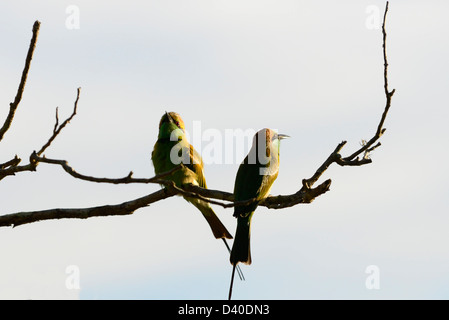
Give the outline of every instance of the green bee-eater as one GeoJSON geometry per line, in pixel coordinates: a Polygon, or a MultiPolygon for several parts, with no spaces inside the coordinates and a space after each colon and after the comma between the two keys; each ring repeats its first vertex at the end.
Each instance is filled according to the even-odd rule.
{"type": "MultiPolygon", "coordinates": [[[[155,145],[151,156],[156,174],[164,173],[183,163],[183,167],[165,178],[173,181],[179,187],[190,184],[204,188],[207,188],[206,182],[203,170],[203,161],[199,154],[187,140],[186,136],[184,123],[179,114],[172,112],[168,113],[166,112],[162,117],[159,124],[159,130],[158,139],[155,145]]],[[[231,239],[233,238],[226,228],[219,219],[208,202],[203,200],[191,197],[183,197],[189,202],[199,209],[208,223],[215,238],[223,240],[229,252],[231,251],[225,239],[231,239]]],[[[239,269],[239,275],[243,280],[243,276],[239,269]]]]}
{"type": "Polygon", "coordinates": [[[280,140],[289,137],[286,135],[277,133],[270,129],[262,129],[255,134],[251,149],[246,157],[239,167],[236,177],[234,188],[234,195],[235,201],[242,201],[256,199],[257,201],[247,205],[241,206],[236,206],[234,210],[234,216],[237,217],[237,227],[235,237],[230,256],[230,261],[233,267],[229,297],[230,300],[232,289],[232,285],[235,269],[238,263],[251,264],[250,241],[250,232],[251,220],[259,201],[268,196],[273,183],[278,176],[279,164],[279,154],[280,140]]]}
{"type": "MultiPolygon", "coordinates": [[[[183,168],[165,178],[174,181],[176,185],[180,187],[190,184],[204,188],[207,188],[206,182],[203,170],[203,162],[201,157],[186,139],[184,123],[179,114],[173,112],[163,114],[159,124],[159,134],[152,153],[152,160],[156,174],[164,173],[172,169],[181,163],[185,164],[183,168]]],[[[216,239],[222,238],[232,239],[232,236],[218,218],[208,202],[195,198],[184,197],[185,199],[199,209],[207,221],[216,239]]]]}

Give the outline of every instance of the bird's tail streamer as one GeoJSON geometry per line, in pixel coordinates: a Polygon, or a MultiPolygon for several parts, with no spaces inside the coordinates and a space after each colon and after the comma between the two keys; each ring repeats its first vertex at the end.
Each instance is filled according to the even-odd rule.
{"type": "Polygon", "coordinates": [[[232,271],[230,287],[229,291],[228,300],[231,300],[232,294],[233,284],[235,271],[237,266],[237,262],[236,264],[233,264],[233,268],[232,271]]]}
{"type": "MultiPolygon", "coordinates": [[[[237,272],[239,277],[242,282],[243,280],[244,282],[245,278],[241,269],[237,264],[237,272]]],[[[229,253],[231,253],[231,250],[226,240],[227,239],[222,238],[222,239],[225,244],[227,248],[229,253]]]]}

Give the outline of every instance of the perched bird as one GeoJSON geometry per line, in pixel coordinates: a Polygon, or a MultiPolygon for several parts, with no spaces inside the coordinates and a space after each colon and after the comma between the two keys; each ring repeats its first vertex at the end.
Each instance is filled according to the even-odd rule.
{"type": "Polygon", "coordinates": [[[257,132],[254,137],[252,147],[248,154],[239,167],[236,177],[234,188],[234,197],[235,201],[242,201],[254,199],[255,201],[247,205],[235,206],[234,215],[237,219],[237,227],[235,237],[230,256],[230,261],[233,266],[229,299],[231,298],[235,268],[239,262],[246,264],[251,264],[250,241],[250,232],[251,220],[259,201],[268,196],[273,183],[278,176],[279,164],[279,154],[280,140],[290,136],[282,134],[278,134],[272,130],[266,128],[257,132]]]}
{"type": "MultiPolygon", "coordinates": [[[[168,171],[183,163],[183,167],[165,178],[173,181],[179,187],[186,185],[195,185],[203,188],[207,188],[206,182],[203,170],[203,162],[201,157],[186,138],[184,123],[179,114],[172,112],[165,112],[160,121],[158,139],[155,145],[151,156],[156,174],[160,174],[168,171]]],[[[223,240],[229,252],[231,252],[226,240],[233,238],[226,228],[219,219],[208,202],[203,200],[191,197],[183,197],[189,202],[199,209],[208,223],[215,238],[223,240]]],[[[239,269],[239,274],[242,279],[243,276],[239,269]]]]}

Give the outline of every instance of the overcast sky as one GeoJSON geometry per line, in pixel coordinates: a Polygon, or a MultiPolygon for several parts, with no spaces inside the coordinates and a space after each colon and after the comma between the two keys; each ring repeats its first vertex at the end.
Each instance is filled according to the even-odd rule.
{"type": "MultiPolygon", "coordinates": [[[[280,172],[271,194],[292,194],[300,188],[302,179],[310,177],[342,139],[349,141],[341,153],[347,156],[373,135],[384,107],[381,21],[385,1],[132,1],[17,1],[0,3],[0,124],[6,115],[17,90],[35,19],[41,21],[41,29],[25,92],[12,126],[0,143],[0,164],[17,154],[25,164],[31,152],[40,148],[52,134],[56,106],[62,119],[71,114],[78,86],[82,88],[77,115],[45,153],[49,157],[66,160],[79,172],[93,176],[122,177],[132,170],[136,177],[151,177],[154,173],[149,155],[157,138],[158,121],[165,111],[180,112],[191,135],[196,130],[194,146],[202,153],[211,142],[211,132],[222,139],[223,161],[207,161],[205,171],[208,187],[232,192],[235,175],[241,160],[225,161],[225,132],[271,127],[292,137],[282,142],[280,172]]],[[[321,179],[332,179],[331,191],[309,204],[282,210],[257,209],[252,225],[252,266],[241,266],[247,281],[234,281],[234,299],[449,299],[448,212],[448,150],[449,26],[447,1],[391,1],[387,24],[390,89],[396,89],[381,146],[372,154],[373,164],[361,167],[340,167],[334,164],[321,179]],[[378,280],[379,288],[370,288],[368,280],[378,280]]],[[[0,299],[226,299],[232,269],[222,242],[214,239],[202,215],[192,206],[177,196],[154,204],[129,216],[39,222],[13,228],[0,228],[0,299]]],[[[76,208],[119,203],[160,190],[158,185],[117,185],[97,184],[74,179],[58,167],[40,163],[36,172],[24,172],[0,181],[0,214],[55,208],[76,208]]],[[[231,209],[214,207],[218,216],[233,234],[237,225],[231,209]]]]}

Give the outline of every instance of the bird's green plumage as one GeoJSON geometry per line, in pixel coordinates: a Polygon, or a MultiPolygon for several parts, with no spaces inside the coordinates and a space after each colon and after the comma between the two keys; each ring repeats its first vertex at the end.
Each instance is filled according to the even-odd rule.
{"type": "Polygon", "coordinates": [[[179,165],[179,163],[173,163],[170,156],[172,150],[179,149],[179,158],[182,158],[182,152],[188,153],[189,161],[183,161],[184,167],[170,175],[169,177],[178,187],[187,184],[194,184],[204,188],[207,188],[206,182],[203,171],[203,163],[201,158],[191,145],[186,140],[184,136],[182,140],[176,141],[158,140],[155,145],[152,154],[152,159],[156,174],[167,172],[179,165]]]}
{"type": "MultiPolygon", "coordinates": [[[[201,157],[187,140],[184,131],[184,124],[181,118],[178,114],[173,112],[164,114],[160,122],[158,138],[152,153],[152,160],[156,174],[164,173],[176,167],[181,163],[184,164],[183,168],[174,172],[169,176],[164,178],[173,181],[177,186],[181,187],[189,184],[207,188],[206,182],[203,170],[203,162],[201,157]]],[[[194,198],[185,197],[185,199],[199,209],[209,224],[213,233],[216,238],[225,238],[232,239],[231,235],[218,218],[208,202],[194,198]]]]}

